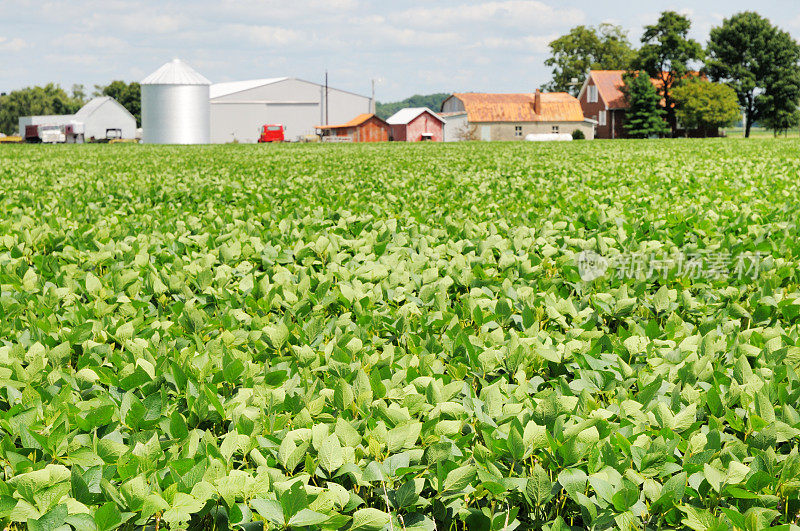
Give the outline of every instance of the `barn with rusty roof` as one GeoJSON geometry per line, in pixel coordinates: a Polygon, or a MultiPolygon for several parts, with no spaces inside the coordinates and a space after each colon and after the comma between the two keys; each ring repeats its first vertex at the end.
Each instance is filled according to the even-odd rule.
{"type": "Polygon", "coordinates": [[[390,132],[390,125],[374,114],[369,113],[365,113],[357,116],[348,122],[336,125],[319,125],[315,128],[320,131],[322,140],[328,142],[332,141],[343,142],[384,142],[389,140],[390,132]]]}
{"type": "Polygon", "coordinates": [[[442,105],[442,113],[466,112],[468,125],[474,130],[474,137],[481,140],[494,141],[523,140],[528,134],[557,133],[571,134],[577,130],[581,131],[588,140],[594,137],[594,121],[584,117],[579,101],[574,97],[566,93],[542,93],[538,90],[533,93],[500,94],[492,93],[456,93],[447,98],[442,105]]]}

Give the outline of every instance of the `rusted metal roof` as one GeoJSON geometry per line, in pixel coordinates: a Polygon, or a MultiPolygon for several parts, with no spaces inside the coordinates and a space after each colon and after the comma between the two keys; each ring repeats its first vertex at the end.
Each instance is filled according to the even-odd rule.
{"type": "Polygon", "coordinates": [[[624,84],[623,77],[625,70],[592,70],[590,74],[599,93],[603,101],[609,109],[627,108],[628,106],[623,90],[624,84]]]}
{"type": "MultiPolygon", "coordinates": [[[[608,109],[628,109],[628,105],[623,89],[625,85],[623,78],[626,71],[622,70],[591,70],[590,75],[598,89],[600,96],[605,103],[608,109]]],[[[687,73],[687,77],[699,77],[706,80],[706,76],[696,71],[687,73]]],[[[662,88],[663,82],[659,79],[651,79],[651,83],[659,90],[662,88]]]]}
{"type": "Polygon", "coordinates": [[[550,122],[583,121],[583,114],[578,100],[567,93],[538,93],[495,94],[487,93],[457,93],[452,96],[459,99],[463,104],[470,122],[550,122]]]}
{"type": "Polygon", "coordinates": [[[335,125],[319,125],[315,127],[318,129],[335,129],[352,127],[356,127],[368,121],[373,117],[385,123],[385,122],[374,114],[366,113],[357,116],[347,123],[335,125]]]}

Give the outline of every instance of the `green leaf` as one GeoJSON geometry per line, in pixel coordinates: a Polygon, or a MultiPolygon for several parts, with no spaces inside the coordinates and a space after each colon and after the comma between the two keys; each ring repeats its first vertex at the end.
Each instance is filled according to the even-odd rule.
{"type": "Polygon", "coordinates": [[[320,524],[328,520],[328,516],[308,509],[302,509],[289,519],[288,525],[300,527],[315,526],[320,524]]]}
{"type": "Polygon", "coordinates": [[[747,531],[760,531],[770,526],[773,521],[780,515],[780,512],[776,510],[763,507],[750,507],[744,514],[745,523],[747,527],[747,531]]]}
{"type": "Polygon", "coordinates": [[[168,510],[163,513],[163,520],[171,526],[177,526],[189,521],[193,515],[201,510],[205,504],[204,501],[198,500],[192,495],[181,492],[177,492],[168,510]]]}
{"type": "Polygon", "coordinates": [[[538,507],[540,507],[549,501],[552,497],[552,483],[547,473],[541,465],[537,464],[534,468],[531,477],[527,480],[526,492],[528,496],[534,503],[538,507]]]}
{"type": "Polygon", "coordinates": [[[302,482],[296,481],[289,490],[283,493],[279,498],[285,520],[289,520],[293,516],[303,509],[308,508],[309,503],[306,491],[302,482]]]}
{"type": "Polygon", "coordinates": [[[97,527],[98,531],[108,531],[116,529],[122,525],[123,519],[121,514],[116,505],[112,502],[107,502],[97,509],[95,512],[94,520],[97,527]]]}
{"type": "Polygon", "coordinates": [[[97,296],[102,288],[102,284],[98,278],[90,272],[86,274],[85,283],[87,292],[93,296],[97,296]]]}
{"type": "Polygon", "coordinates": [[[726,474],[719,470],[706,463],[703,467],[703,474],[705,478],[714,490],[715,492],[719,493],[723,484],[725,483],[726,479],[726,474]]]}
{"type": "Polygon", "coordinates": [[[380,531],[389,524],[391,518],[389,514],[374,508],[363,508],[355,511],[353,515],[352,525],[349,531],[380,531]]]}
{"type": "Polygon", "coordinates": [[[411,507],[415,505],[419,498],[417,493],[415,484],[413,480],[409,480],[402,484],[397,490],[395,494],[396,508],[401,509],[411,507]]]}
{"type": "Polygon", "coordinates": [[[343,464],[343,451],[338,438],[335,434],[331,434],[323,440],[319,453],[319,463],[322,468],[330,474],[339,469],[343,464]]]}
{"type": "Polygon", "coordinates": [[[61,527],[61,526],[65,524],[68,516],[68,510],[66,504],[58,504],[41,517],[38,519],[28,519],[27,524],[29,531],[51,531],[61,527]]]}
{"type": "Polygon", "coordinates": [[[450,471],[445,478],[444,485],[444,491],[462,491],[472,482],[476,475],[476,471],[474,467],[470,465],[464,465],[466,466],[459,467],[450,471]]]}
{"type": "Polygon", "coordinates": [[[522,460],[525,456],[526,450],[522,435],[515,425],[511,427],[508,439],[508,445],[512,458],[516,461],[522,460]]]}
{"type": "Polygon", "coordinates": [[[625,479],[622,480],[622,488],[616,491],[612,496],[611,501],[616,511],[623,512],[627,511],[639,501],[639,490],[636,485],[625,479]]]}
{"type": "Polygon", "coordinates": [[[282,506],[280,502],[276,500],[254,499],[250,501],[250,506],[263,518],[275,525],[282,526],[288,523],[287,519],[285,518],[282,506]]]}

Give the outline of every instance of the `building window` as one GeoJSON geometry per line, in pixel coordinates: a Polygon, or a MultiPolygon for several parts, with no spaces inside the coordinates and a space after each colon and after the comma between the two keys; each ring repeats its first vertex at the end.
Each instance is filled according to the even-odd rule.
{"type": "Polygon", "coordinates": [[[599,114],[599,125],[604,126],[607,124],[607,111],[600,111],[599,114]]]}
{"type": "Polygon", "coordinates": [[[589,85],[588,88],[587,102],[590,103],[596,103],[598,100],[598,93],[597,86],[595,85],[589,85]]]}
{"type": "Polygon", "coordinates": [[[521,137],[522,135],[522,127],[521,125],[517,125],[516,127],[515,125],[515,137],[521,137]]]}
{"type": "Polygon", "coordinates": [[[559,132],[559,126],[557,125],[553,125],[551,129],[551,132],[555,134],[558,134],[559,132]]]}

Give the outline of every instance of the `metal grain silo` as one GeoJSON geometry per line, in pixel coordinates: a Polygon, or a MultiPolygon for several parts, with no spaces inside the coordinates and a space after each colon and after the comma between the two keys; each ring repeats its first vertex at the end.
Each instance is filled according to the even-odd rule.
{"type": "Polygon", "coordinates": [[[210,81],[189,66],[178,59],[173,59],[145,78],[141,83],[141,108],[143,133],[142,142],[154,144],[209,144],[210,130],[210,112],[209,91],[210,81]]]}

